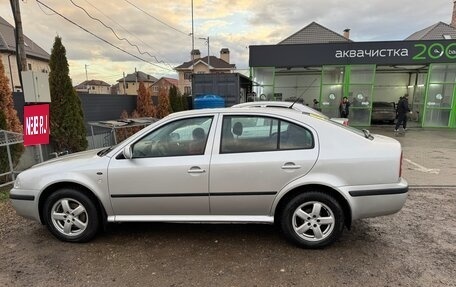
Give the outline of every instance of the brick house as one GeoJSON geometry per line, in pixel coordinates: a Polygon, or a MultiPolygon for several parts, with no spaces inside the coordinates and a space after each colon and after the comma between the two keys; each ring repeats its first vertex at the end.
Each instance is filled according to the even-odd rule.
{"type": "Polygon", "coordinates": [[[189,95],[191,94],[191,78],[193,73],[201,74],[210,73],[232,73],[236,68],[236,64],[230,64],[230,52],[228,48],[223,48],[220,52],[220,58],[213,56],[208,56],[201,58],[201,54],[199,50],[195,50],[191,52],[191,56],[193,56],[193,61],[191,60],[182,64],[179,66],[175,67],[175,69],[178,73],[178,87],[181,93],[189,95]]]}
{"type": "Polygon", "coordinates": [[[162,77],[154,83],[149,87],[149,91],[152,97],[158,97],[160,89],[164,89],[168,92],[171,87],[173,86],[178,87],[178,80],[173,78],[163,77],[162,77]]]}
{"type": "Polygon", "coordinates": [[[150,75],[140,71],[138,71],[127,75],[123,78],[121,78],[117,80],[119,89],[117,93],[117,94],[124,95],[137,95],[137,91],[139,87],[139,83],[142,82],[144,83],[146,89],[148,89],[154,83],[158,80],[154,77],[150,75]]]}
{"type": "MultiPolygon", "coordinates": [[[[0,16],[0,57],[5,68],[5,73],[9,80],[9,86],[14,91],[21,91],[22,89],[20,82],[16,56],[15,28],[0,16]]],[[[40,47],[29,38],[24,35],[25,48],[28,70],[48,73],[50,70],[49,65],[50,55],[45,50],[40,47]]]]}
{"type": "Polygon", "coordinates": [[[111,92],[111,85],[103,81],[99,80],[89,80],[81,83],[76,86],[75,87],[75,88],[77,92],[93,94],[110,94],[111,92]]]}

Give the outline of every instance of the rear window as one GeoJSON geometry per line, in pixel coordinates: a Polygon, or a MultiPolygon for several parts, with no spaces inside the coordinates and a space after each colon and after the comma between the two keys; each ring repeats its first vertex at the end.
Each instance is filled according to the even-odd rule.
{"type": "Polygon", "coordinates": [[[363,137],[364,138],[372,140],[374,138],[369,132],[369,137],[367,137],[365,132],[356,128],[350,126],[346,126],[337,122],[323,118],[321,118],[314,116],[314,118],[318,118],[318,119],[326,122],[330,124],[335,125],[339,127],[349,131],[363,137]]]}
{"type": "Polygon", "coordinates": [[[373,102],[373,107],[378,108],[394,108],[394,103],[390,102],[373,102]]]}

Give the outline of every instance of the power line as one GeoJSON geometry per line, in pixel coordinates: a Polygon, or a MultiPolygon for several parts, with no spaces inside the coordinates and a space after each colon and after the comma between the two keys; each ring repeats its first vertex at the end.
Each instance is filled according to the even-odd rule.
{"type": "Polygon", "coordinates": [[[186,36],[190,36],[188,32],[185,32],[174,27],[168,24],[154,16],[150,14],[146,11],[132,3],[128,0],[123,0],[128,3],[145,14],[159,22],[168,27],[186,36]]]}
{"type": "MultiPolygon", "coordinates": [[[[95,9],[101,14],[103,15],[117,25],[124,31],[132,36],[146,46],[151,49],[155,51],[158,55],[159,56],[165,59],[169,62],[172,62],[164,56],[163,55],[159,55],[160,53],[155,49],[151,46],[145,42],[143,40],[133,33],[129,31],[119,23],[106,14],[87,0],[84,0],[84,1],[95,9]]],[[[169,67],[173,68],[172,66],[169,67]]]]}
{"type": "Polygon", "coordinates": [[[73,5],[84,11],[87,16],[96,21],[97,21],[112,32],[118,40],[125,41],[131,46],[136,48],[138,52],[142,55],[147,55],[154,59],[159,63],[161,63],[167,65],[172,68],[172,66],[165,62],[161,60],[158,60],[158,58],[148,52],[142,52],[139,47],[135,44],[131,43],[127,38],[123,37],[119,37],[112,27],[111,27],[107,25],[102,21],[97,18],[92,16],[81,6],[80,6],[73,2],[73,0],[69,0],[73,5]]]}
{"type": "Polygon", "coordinates": [[[100,40],[117,49],[137,59],[150,64],[154,66],[158,67],[162,69],[173,71],[173,70],[163,67],[144,59],[129,52],[113,44],[97,35],[85,28],[76,23],[58,12],[47,5],[43,3],[39,0],[35,0],[39,3],[45,7],[61,17],[79,28],[90,34],[100,40]]]}
{"type": "Polygon", "coordinates": [[[43,13],[49,16],[51,16],[55,15],[55,13],[51,14],[53,13],[48,13],[45,11],[43,9],[39,3],[37,1],[37,5],[43,13]]]}

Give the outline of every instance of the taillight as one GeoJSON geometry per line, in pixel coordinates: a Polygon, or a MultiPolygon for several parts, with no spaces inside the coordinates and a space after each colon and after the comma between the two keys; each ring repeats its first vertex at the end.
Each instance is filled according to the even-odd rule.
{"type": "Polygon", "coordinates": [[[399,178],[401,178],[402,174],[402,167],[403,157],[403,153],[401,150],[400,163],[399,178]]]}

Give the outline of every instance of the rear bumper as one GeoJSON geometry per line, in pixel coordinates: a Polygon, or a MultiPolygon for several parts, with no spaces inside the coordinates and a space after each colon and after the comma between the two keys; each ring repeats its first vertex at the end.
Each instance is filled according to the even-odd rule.
{"type": "Polygon", "coordinates": [[[352,211],[352,220],[364,218],[381,216],[395,213],[401,210],[405,203],[408,195],[408,184],[405,179],[401,179],[399,183],[393,184],[366,186],[346,187],[344,188],[349,198],[352,211]]]}

